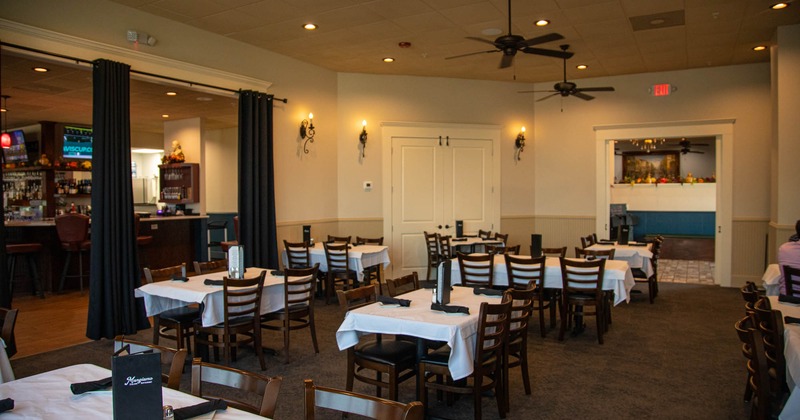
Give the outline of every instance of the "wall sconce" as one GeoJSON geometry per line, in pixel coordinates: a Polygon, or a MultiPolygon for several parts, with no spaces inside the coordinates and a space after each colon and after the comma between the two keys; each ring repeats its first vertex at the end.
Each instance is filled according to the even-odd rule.
{"type": "Polygon", "coordinates": [[[361,145],[362,151],[362,158],[366,157],[365,156],[365,150],[367,142],[368,137],[368,133],[366,131],[366,127],[367,123],[365,119],[362,122],[362,130],[359,136],[359,140],[361,145]]]}
{"type": "Polygon", "coordinates": [[[301,138],[305,140],[303,147],[305,154],[308,154],[307,143],[310,141],[312,144],[314,142],[315,130],[313,123],[313,113],[309,113],[308,118],[302,120],[300,127],[300,134],[301,138]]]}
{"type": "Polygon", "coordinates": [[[521,160],[521,153],[523,152],[525,144],[525,138],[524,134],[526,130],[524,126],[522,126],[520,131],[516,138],[515,143],[516,150],[515,151],[515,156],[516,160],[521,160]]]}

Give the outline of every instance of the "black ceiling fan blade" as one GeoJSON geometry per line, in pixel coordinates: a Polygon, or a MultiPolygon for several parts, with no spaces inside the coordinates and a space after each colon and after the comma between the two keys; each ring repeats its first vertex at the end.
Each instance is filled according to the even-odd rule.
{"type": "Polygon", "coordinates": [[[704,154],[704,152],[700,151],[688,150],[690,151],[686,151],[689,153],[704,154]]]}
{"type": "Polygon", "coordinates": [[[528,90],[524,91],[518,91],[518,93],[558,93],[558,91],[554,90],[528,90]]]}
{"type": "Polygon", "coordinates": [[[463,54],[454,56],[446,57],[445,58],[446,60],[465,57],[475,55],[488,53],[492,53],[499,52],[499,50],[488,50],[486,51],[481,51],[463,54]]]}
{"type": "Polygon", "coordinates": [[[528,54],[533,54],[566,59],[570,59],[575,53],[569,52],[561,51],[530,47],[526,47],[520,50],[528,54]]]}
{"type": "Polygon", "coordinates": [[[570,93],[570,95],[571,95],[587,101],[595,99],[593,96],[587,95],[582,93],[578,91],[575,91],[570,93]]]}
{"type": "Polygon", "coordinates": [[[592,91],[596,92],[605,91],[614,91],[616,90],[612,87],[590,87],[586,88],[578,88],[577,91],[582,92],[592,91]]]}
{"type": "Polygon", "coordinates": [[[556,33],[553,33],[531,38],[524,41],[525,46],[531,46],[553,41],[564,39],[563,35],[556,33]]]}
{"type": "Polygon", "coordinates": [[[548,95],[537,100],[534,102],[540,102],[547,99],[560,94],[559,92],[555,92],[550,95],[548,95]]]}
{"type": "Polygon", "coordinates": [[[480,42],[489,44],[494,46],[497,47],[494,41],[485,39],[486,38],[474,37],[473,37],[470,36],[465,38],[468,39],[480,42]]]}
{"type": "Polygon", "coordinates": [[[503,54],[499,67],[501,69],[507,68],[511,66],[513,62],[514,56],[514,55],[503,54]]]}

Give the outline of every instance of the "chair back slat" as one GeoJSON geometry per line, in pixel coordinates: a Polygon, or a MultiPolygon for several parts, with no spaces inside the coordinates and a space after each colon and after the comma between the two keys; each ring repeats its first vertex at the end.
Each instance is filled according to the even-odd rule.
{"type": "Polygon", "coordinates": [[[390,400],[338,389],[316,386],[311,379],[305,379],[304,406],[304,419],[309,420],[315,419],[315,412],[317,407],[365,417],[373,419],[388,420],[422,420],[424,416],[424,407],[418,400],[407,404],[390,400]]]}
{"type": "MultiPolygon", "coordinates": [[[[566,257],[567,247],[541,248],[542,254],[542,256],[546,256],[553,257],[562,258],[566,257]]],[[[533,255],[533,250],[531,250],[531,255],[533,255]]]]}
{"type": "Polygon", "coordinates": [[[219,260],[216,260],[204,262],[193,261],[194,272],[197,274],[205,274],[217,272],[227,271],[228,265],[227,259],[223,259],[219,260]]]}
{"type": "Polygon", "coordinates": [[[356,239],[356,244],[359,245],[367,245],[365,244],[374,245],[383,245],[384,237],[374,238],[369,238],[357,236],[356,239]]]}
{"type": "Polygon", "coordinates": [[[532,288],[523,290],[521,289],[509,289],[505,291],[512,303],[509,322],[508,343],[514,342],[518,337],[527,336],[528,324],[534,308],[535,299],[538,298],[536,290],[532,288]]]}
{"type": "Polygon", "coordinates": [[[390,296],[394,297],[403,293],[419,289],[419,283],[418,274],[416,271],[396,279],[387,279],[387,287],[390,296]]]}
{"type": "Polygon", "coordinates": [[[174,266],[157,269],[151,269],[146,267],[143,269],[145,276],[146,283],[150,283],[164,281],[172,279],[175,276],[186,277],[186,264],[182,263],[181,265],[174,266]]]}
{"type": "Polygon", "coordinates": [[[278,394],[282,381],[282,376],[270,377],[253,372],[240,370],[235,368],[204,362],[199,358],[194,358],[192,363],[191,394],[206,399],[220,398],[224,400],[230,405],[236,408],[270,418],[274,417],[278,394]],[[231,391],[221,392],[225,397],[218,396],[207,392],[203,384],[214,384],[215,391],[225,391],[219,389],[220,386],[230,388],[231,391]],[[255,396],[261,400],[259,404],[252,404],[255,396]]]}
{"type": "Polygon", "coordinates": [[[491,230],[486,231],[482,230],[479,229],[478,236],[481,239],[485,239],[483,240],[490,239],[491,239],[492,236],[490,235],[492,234],[491,230]]]}
{"type": "Polygon", "coordinates": [[[483,255],[475,254],[464,254],[459,252],[457,255],[459,263],[459,268],[461,275],[461,280],[463,285],[468,286],[472,285],[476,286],[491,287],[493,284],[494,262],[494,254],[488,254],[483,255]]]}
{"type": "Polygon", "coordinates": [[[563,293],[581,292],[586,293],[595,293],[598,297],[602,292],[602,283],[606,260],[602,259],[598,259],[591,261],[578,261],[562,258],[560,260],[562,275],[562,287],[563,293]]]}
{"type": "Polygon", "coordinates": [[[481,303],[479,319],[478,333],[475,360],[476,364],[480,364],[495,355],[500,361],[507,341],[512,303],[510,295],[504,295],[502,303],[497,304],[490,304],[486,302],[481,303]]]}
{"type": "Polygon", "coordinates": [[[326,242],[329,243],[342,244],[342,243],[346,244],[350,244],[351,240],[351,236],[338,236],[328,235],[327,238],[328,238],[326,242]]]}
{"type": "Polygon", "coordinates": [[[349,290],[337,290],[337,294],[340,306],[345,313],[350,310],[358,308],[373,303],[377,301],[377,286],[373,284],[349,290]]]}
{"type": "Polygon", "coordinates": [[[785,294],[791,296],[800,296],[800,268],[793,267],[788,265],[782,265],[781,267],[782,269],[785,287],[785,294]]]}
{"type": "Polygon", "coordinates": [[[285,269],[284,274],[284,280],[285,310],[293,309],[299,306],[306,306],[313,311],[313,300],[319,263],[310,268],[285,269]],[[299,279],[294,279],[290,281],[290,277],[302,277],[299,279]]]}
{"type": "Polygon", "coordinates": [[[231,319],[245,316],[258,318],[260,315],[261,297],[263,289],[266,271],[261,271],[257,277],[241,279],[235,279],[224,276],[223,281],[224,307],[225,317],[225,325],[228,325],[231,319]]]}

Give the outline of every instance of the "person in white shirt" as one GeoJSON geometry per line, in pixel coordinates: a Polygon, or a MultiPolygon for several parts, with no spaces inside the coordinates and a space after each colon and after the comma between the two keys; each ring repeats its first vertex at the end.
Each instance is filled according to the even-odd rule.
{"type": "Polygon", "coordinates": [[[796,268],[800,268],[800,219],[796,223],[796,233],[790,237],[788,242],[782,244],[779,248],[777,257],[781,272],[781,278],[780,282],[781,294],[785,294],[785,276],[783,272],[783,266],[786,265],[791,266],[796,268]]]}

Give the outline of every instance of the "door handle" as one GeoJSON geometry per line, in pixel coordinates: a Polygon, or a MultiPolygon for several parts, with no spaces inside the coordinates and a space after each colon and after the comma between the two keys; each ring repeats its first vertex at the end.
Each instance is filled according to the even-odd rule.
{"type": "Polygon", "coordinates": [[[450,225],[445,225],[445,228],[448,229],[450,228],[450,225]]]}
{"type": "Polygon", "coordinates": [[[442,138],[443,137],[439,136],[439,146],[442,146],[442,138]]]}
{"type": "Polygon", "coordinates": [[[438,229],[442,229],[442,225],[438,225],[438,229]]]}

